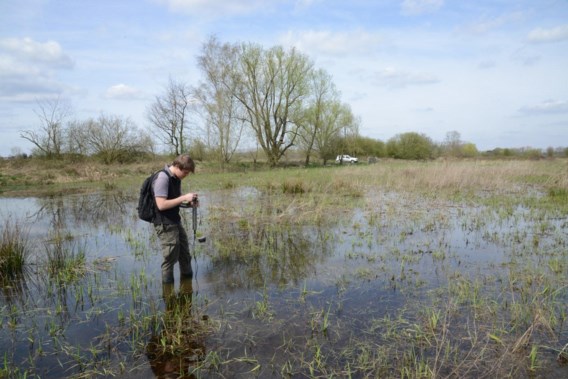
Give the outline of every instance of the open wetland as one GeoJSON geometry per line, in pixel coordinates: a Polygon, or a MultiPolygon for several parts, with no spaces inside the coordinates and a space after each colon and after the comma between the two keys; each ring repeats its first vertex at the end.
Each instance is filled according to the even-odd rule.
{"type": "Polygon", "coordinates": [[[384,162],[373,165],[223,174],[198,174],[189,179],[192,190],[199,191],[201,200],[195,237],[193,233],[191,211],[182,210],[193,254],[193,280],[180,281],[176,265],[176,285],[161,285],[160,249],[152,226],[136,217],[137,188],[114,187],[84,194],[0,198],[2,278],[0,296],[0,377],[30,378],[93,377],[147,378],[560,378],[568,378],[568,161],[558,161],[384,162]],[[9,252],[21,252],[21,270],[5,268],[9,252]]]}

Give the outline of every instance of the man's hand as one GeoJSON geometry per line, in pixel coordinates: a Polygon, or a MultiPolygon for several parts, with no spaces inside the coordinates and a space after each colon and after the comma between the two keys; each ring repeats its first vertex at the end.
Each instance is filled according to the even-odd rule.
{"type": "Polygon", "coordinates": [[[190,203],[198,200],[198,194],[196,193],[188,193],[179,197],[182,198],[182,201],[188,202],[190,203]]]}
{"type": "Polygon", "coordinates": [[[156,203],[157,208],[161,211],[173,208],[177,206],[183,206],[183,204],[189,204],[193,207],[193,204],[198,202],[198,193],[188,193],[183,195],[182,195],[177,198],[173,199],[167,199],[163,197],[155,197],[156,203]]]}

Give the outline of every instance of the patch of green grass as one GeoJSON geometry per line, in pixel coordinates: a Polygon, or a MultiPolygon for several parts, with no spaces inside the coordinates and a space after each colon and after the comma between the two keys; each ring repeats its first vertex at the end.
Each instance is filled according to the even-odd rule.
{"type": "Polygon", "coordinates": [[[47,261],[47,268],[50,276],[61,282],[66,283],[75,281],[84,275],[86,271],[86,254],[84,248],[77,247],[76,242],[72,236],[58,232],[46,245],[47,261]]]}
{"type": "Polygon", "coordinates": [[[308,184],[303,181],[296,179],[287,179],[281,184],[282,192],[286,194],[303,194],[309,191],[308,184]]]}
{"type": "Polygon", "coordinates": [[[564,188],[550,188],[548,191],[548,195],[552,200],[562,202],[568,202],[568,189],[564,188]]]}
{"type": "Polygon", "coordinates": [[[30,252],[29,243],[28,231],[23,229],[18,223],[12,223],[8,218],[5,222],[2,233],[0,243],[0,278],[2,282],[16,277],[23,274],[30,252]]]}

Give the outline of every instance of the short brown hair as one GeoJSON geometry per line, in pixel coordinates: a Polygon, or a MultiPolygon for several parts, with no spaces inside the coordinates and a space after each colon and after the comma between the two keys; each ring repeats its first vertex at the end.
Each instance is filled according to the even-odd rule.
{"type": "Polygon", "coordinates": [[[192,173],[194,173],[195,169],[195,165],[194,161],[190,158],[190,156],[186,154],[183,154],[176,157],[173,162],[172,165],[179,168],[181,170],[188,171],[192,173]]]}

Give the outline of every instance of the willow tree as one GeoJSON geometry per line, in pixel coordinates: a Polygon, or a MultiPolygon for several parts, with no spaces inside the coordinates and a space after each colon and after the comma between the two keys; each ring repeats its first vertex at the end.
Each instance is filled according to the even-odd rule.
{"type": "Polygon", "coordinates": [[[309,80],[310,86],[310,95],[308,101],[304,119],[299,133],[301,144],[306,153],[305,166],[309,165],[311,155],[314,150],[318,152],[325,150],[326,146],[332,138],[338,135],[342,127],[339,121],[341,118],[341,112],[339,98],[339,93],[332,81],[331,75],[321,68],[312,73],[309,80]]]}
{"type": "Polygon", "coordinates": [[[234,75],[240,85],[233,94],[244,108],[244,121],[249,125],[255,136],[258,143],[264,152],[271,166],[276,166],[287,150],[294,145],[303,116],[303,103],[309,93],[309,75],[312,70],[313,65],[306,55],[301,54],[293,48],[286,50],[279,46],[267,49],[255,44],[241,44],[239,55],[239,64],[234,67],[234,75]]]}
{"type": "Polygon", "coordinates": [[[324,164],[330,159],[334,159],[336,155],[347,153],[354,154],[354,147],[350,146],[352,142],[359,134],[359,127],[360,121],[353,113],[350,106],[346,103],[343,103],[338,100],[332,100],[322,108],[321,119],[321,124],[316,133],[315,148],[324,164]]]}
{"type": "Polygon", "coordinates": [[[204,79],[196,90],[195,95],[204,111],[205,125],[205,134],[207,146],[216,153],[221,164],[230,162],[231,158],[238,147],[243,133],[244,125],[241,104],[234,95],[237,91],[239,84],[233,72],[238,56],[238,47],[228,44],[220,44],[216,38],[212,37],[202,46],[202,53],[198,58],[198,66],[204,75],[204,79]]]}

